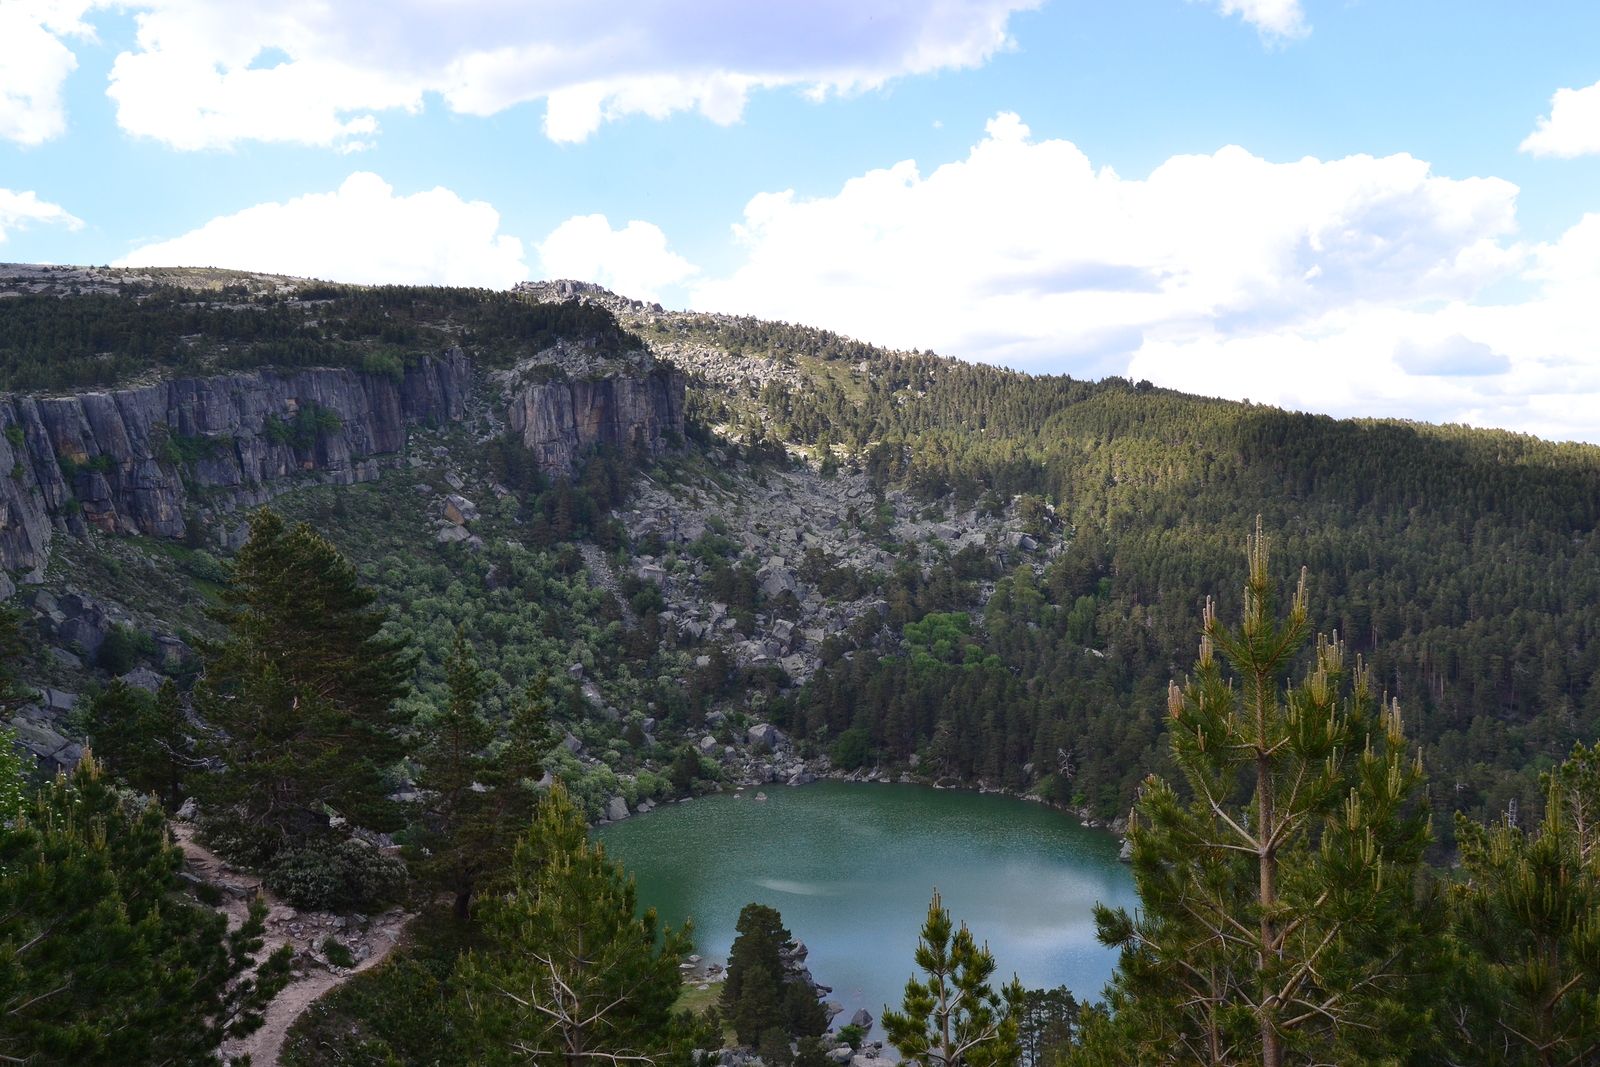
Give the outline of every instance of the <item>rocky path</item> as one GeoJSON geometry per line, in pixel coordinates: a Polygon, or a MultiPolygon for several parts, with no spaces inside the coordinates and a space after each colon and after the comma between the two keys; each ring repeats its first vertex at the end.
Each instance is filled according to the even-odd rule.
{"type": "Polygon", "coordinates": [[[225,1043],[221,1051],[226,1058],[249,1056],[254,1067],[276,1067],[287,1034],[296,1019],[319,997],[382,961],[393,949],[413,915],[396,908],[372,918],[297,910],[279,901],[263,888],[258,877],[238,871],[193,839],[193,826],[178,823],[173,830],[186,858],[186,872],[223,890],[223,902],[219,907],[233,929],[245,921],[250,901],[261,892],[269,905],[262,958],[286,943],[296,951],[292,980],[267,1008],[263,1026],[245,1039],[225,1043]],[[327,958],[324,947],[330,937],[347,947],[356,964],[349,969],[335,966],[327,958]]]}

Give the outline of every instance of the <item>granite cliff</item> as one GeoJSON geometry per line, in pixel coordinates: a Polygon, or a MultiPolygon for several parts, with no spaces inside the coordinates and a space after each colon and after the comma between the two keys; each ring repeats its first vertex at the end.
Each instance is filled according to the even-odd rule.
{"type": "Polygon", "coordinates": [[[471,364],[459,349],[418,361],[397,378],[345,369],[312,369],[288,373],[268,371],[168,381],[144,386],[58,397],[15,395],[0,398],[0,469],[10,474],[0,477],[0,566],[11,571],[33,572],[46,561],[51,537],[58,532],[82,533],[91,526],[109,533],[183,537],[199,499],[211,508],[257,503],[270,497],[281,482],[307,476],[344,485],[376,477],[379,457],[402,450],[410,422],[460,418],[471,385],[471,364]]]}
{"type": "Polygon", "coordinates": [[[547,473],[570,474],[579,455],[595,447],[633,444],[646,454],[657,455],[683,436],[686,380],[681,372],[659,365],[640,373],[579,380],[521,384],[512,388],[507,399],[509,425],[547,473]]]}
{"type": "MultiPolygon", "coordinates": [[[[398,376],[334,368],[238,373],[60,396],[0,395],[0,571],[28,576],[45,565],[52,536],[99,531],[181,539],[197,516],[260,503],[300,481],[352,484],[377,478],[384,458],[403,452],[412,425],[461,420],[467,413],[477,374],[470,356],[458,348],[414,362],[398,376]]],[[[505,419],[548,474],[569,475],[580,455],[597,446],[631,443],[654,455],[682,437],[685,389],[684,375],[664,366],[614,366],[608,376],[570,380],[561,372],[534,380],[545,359],[537,356],[484,403],[503,408],[505,419]]],[[[0,572],[0,596],[10,595],[12,579],[0,572]]]]}

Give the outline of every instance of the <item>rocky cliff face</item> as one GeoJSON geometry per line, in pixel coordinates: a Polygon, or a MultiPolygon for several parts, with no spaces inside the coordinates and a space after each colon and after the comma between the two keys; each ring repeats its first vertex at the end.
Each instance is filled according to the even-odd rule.
{"type": "Polygon", "coordinates": [[[620,446],[632,442],[649,454],[659,454],[683,436],[686,378],[676,370],[657,366],[634,375],[624,374],[583,380],[525,383],[512,387],[508,397],[508,422],[545,471],[560,475],[570,474],[579,455],[598,445],[620,446]]]}
{"type": "MultiPolygon", "coordinates": [[[[473,368],[458,348],[413,365],[400,380],[342,369],[247,373],[60,397],[0,396],[0,569],[29,572],[45,564],[51,537],[58,532],[83,532],[90,526],[109,532],[178,537],[186,532],[186,510],[199,490],[209,506],[226,507],[269,499],[276,484],[299,475],[345,484],[376,478],[379,456],[402,450],[410,422],[460,419],[470,390],[473,368]]],[[[0,597],[10,593],[10,581],[0,573],[0,597]]]]}

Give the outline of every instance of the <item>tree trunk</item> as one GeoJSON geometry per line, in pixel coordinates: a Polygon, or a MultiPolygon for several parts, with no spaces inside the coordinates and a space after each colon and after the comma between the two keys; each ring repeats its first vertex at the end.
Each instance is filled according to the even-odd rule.
{"type": "MultiPolygon", "coordinates": [[[[1257,680],[1257,788],[1259,871],[1258,903],[1261,909],[1258,975],[1263,993],[1270,962],[1278,950],[1278,929],[1274,913],[1276,905],[1276,856],[1273,778],[1268,748],[1266,678],[1257,680]]],[[[1262,1041],[1262,1067],[1281,1067],[1283,1060],[1281,1037],[1276,1026],[1277,1006],[1264,996],[1261,1002],[1259,1021],[1262,1041]]]]}

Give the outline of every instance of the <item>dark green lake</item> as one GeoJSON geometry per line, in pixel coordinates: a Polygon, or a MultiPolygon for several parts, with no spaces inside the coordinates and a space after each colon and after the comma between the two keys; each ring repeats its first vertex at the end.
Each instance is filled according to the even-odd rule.
{"type": "Polygon", "coordinates": [[[754,789],[672,805],[598,830],[609,854],[636,875],[641,899],[674,925],[693,916],[697,949],[710,959],[725,959],[741,907],[752,900],[778,908],[791,932],[810,947],[809,966],[848,1014],[863,1006],[878,1018],[886,1002],[898,1006],[931,891],[937,887],[951,913],[994,951],[1002,979],[1014,973],[1029,987],[1068,986],[1080,1000],[1096,999],[1114,967],[1115,954],[1096,942],[1091,909],[1096,901],[1132,908],[1136,901],[1129,870],[1117,861],[1119,841],[1109,833],[1087,830],[1060,812],[1012,798],[911,786],[824,782],[804,787],[766,786],[767,801],[756,801],[754,789]]]}

